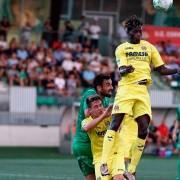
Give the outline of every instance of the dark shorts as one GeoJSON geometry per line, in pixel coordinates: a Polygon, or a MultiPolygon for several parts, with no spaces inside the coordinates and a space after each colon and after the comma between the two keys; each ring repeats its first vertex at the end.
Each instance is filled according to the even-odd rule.
{"type": "Polygon", "coordinates": [[[91,174],[95,174],[95,170],[93,165],[92,162],[93,162],[91,158],[87,157],[84,157],[82,156],[77,158],[79,167],[85,177],[86,176],[91,174]]]}
{"type": "Polygon", "coordinates": [[[91,146],[90,148],[89,144],[85,144],[81,143],[73,142],[72,146],[73,154],[76,158],[78,161],[78,163],[79,167],[85,177],[86,176],[91,174],[95,174],[95,171],[93,163],[93,159],[91,151],[91,146]]]}

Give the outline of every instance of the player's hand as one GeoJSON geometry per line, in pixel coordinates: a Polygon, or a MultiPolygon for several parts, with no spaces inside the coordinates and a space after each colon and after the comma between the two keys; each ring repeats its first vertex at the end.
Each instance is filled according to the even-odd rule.
{"type": "Polygon", "coordinates": [[[110,116],[112,111],[113,105],[109,105],[105,110],[104,115],[104,117],[109,117],[110,116]]]}
{"type": "Polygon", "coordinates": [[[127,67],[127,72],[130,73],[134,72],[135,68],[131,65],[125,67],[127,67]]]}

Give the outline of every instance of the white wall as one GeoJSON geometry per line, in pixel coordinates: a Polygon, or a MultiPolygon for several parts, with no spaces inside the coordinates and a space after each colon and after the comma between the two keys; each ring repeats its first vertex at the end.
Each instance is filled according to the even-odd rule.
{"type": "Polygon", "coordinates": [[[0,128],[1,135],[0,138],[0,146],[34,146],[38,147],[47,146],[51,147],[54,146],[59,146],[59,127],[57,126],[46,127],[32,126],[13,126],[1,125],[0,128]]]}

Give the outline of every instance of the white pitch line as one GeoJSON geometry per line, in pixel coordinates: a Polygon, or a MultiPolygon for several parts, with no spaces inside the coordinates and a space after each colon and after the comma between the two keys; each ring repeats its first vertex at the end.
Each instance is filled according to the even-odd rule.
{"type": "Polygon", "coordinates": [[[34,176],[36,175],[32,176],[34,175],[24,174],[20,174],[6,173],[0,173],[0,176],[14,177],[18,177],[31,178],[42,178],[51,179],[66,180],[76,180],[72,177],[70,177],[60,176],[62,177],[58,176],[48,176],[40,175],[34,176]]]}

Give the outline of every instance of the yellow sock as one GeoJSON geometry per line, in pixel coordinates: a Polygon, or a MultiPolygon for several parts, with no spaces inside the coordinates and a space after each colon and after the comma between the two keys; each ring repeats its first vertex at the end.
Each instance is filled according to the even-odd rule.
{"type": "Polygon", "coordinates": [[[115,136],[117,132],[116,132],[112,130],[107,130],[106,135],[105,135],[103,144],[102,157],[101,161],[103,165],[104,164],[107,163],[108,159],[110,156],[112,152],[113,144],[114,146],[115,136]]]}
{"type": "Polygon", "coordinates": [[[132,148],[132,153],[131,162],[128,168],[128,172],[134,173],[136,170],[136,168],[139,162],[143,152],[144,147],[146,140],[145,140],[138,138],[137,139],[132,148]]]}

